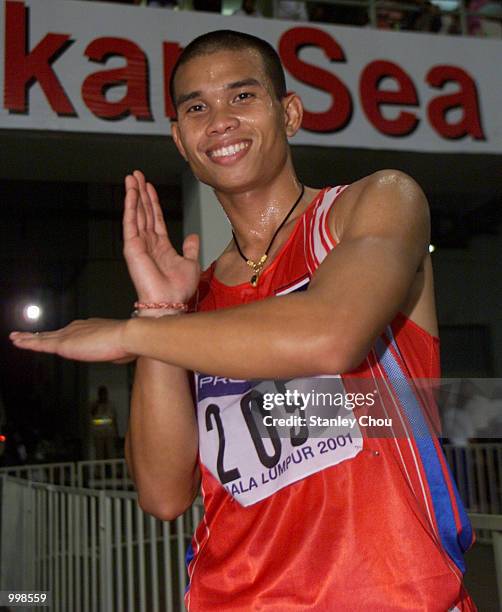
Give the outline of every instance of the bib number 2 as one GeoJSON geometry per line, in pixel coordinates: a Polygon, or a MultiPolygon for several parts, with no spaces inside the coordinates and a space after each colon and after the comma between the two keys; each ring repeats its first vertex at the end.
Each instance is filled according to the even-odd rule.
{"type": "MultiPolygon", "coordinates": [[[[316,437],[316,432],[309,429],[308,413],[302,405],[283,406],[283,417],[291,417],[289,427],[277,427],[270,422],[271,411],[264,408],[263,393],[255,387],[241,394],[222,395],[218,397],[208,397],[198,403],[199,419],[199,440],[201,460],[227,491],[240,503],[245,506],[255,503],[273,494],[277,491],[312,474],[357,455],[362,446],[359,429],[341,430],[328,437],[316,437]]],[[[285,384],[275,381],[275,388],[280,390],[285,384]]]]}

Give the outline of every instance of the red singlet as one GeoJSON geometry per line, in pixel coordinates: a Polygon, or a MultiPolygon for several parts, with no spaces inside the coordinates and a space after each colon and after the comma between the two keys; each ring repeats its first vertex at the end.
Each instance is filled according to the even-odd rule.
{"type": "MultiPolygon", "coordinates": [[[[290,438],[270,426],[266,437],[260,434],[260,416],[264,415],[263,398],[267,390],[285,391],[291,383],[246,381],[196,374],[200,464],[205,514],[194,535],[187,556],[190,583],[184,600],[189,612],[304,612],[412,611],[421,612],[472,611],[477,609],[463,588],[463,552],[473,543],[473,534],[441,450],[412,379],[439,378],[439,340],[399,313],[386,329],[359,368],[341,377],[323,377],[292,381],[308,392],[342,382],[346,389],[364,377],[382,398],[383,410],[399,433],[381,438],[368,435],[360,425],[340,430],[330,440],[318,436],[312,426],[297,426],[290,438]]],[[[197,310],[208,311],[306,289],[313,273],[336,244],[327,226],[328,213],[344,187],[324,189],[305,211],[276,258],[262,274],[257,289],[246,283],[230,287],[214,278],[214,265],[203,274],[199,288],[197,310]]],[[[355,417],[344,408],[330,413],[355,417]]],[[[299,417],[301,409],[289,410],[299,417]]]]}

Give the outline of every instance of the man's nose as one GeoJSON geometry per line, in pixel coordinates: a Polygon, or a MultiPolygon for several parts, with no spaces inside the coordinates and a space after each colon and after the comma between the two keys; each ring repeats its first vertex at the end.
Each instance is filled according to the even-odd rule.
{"type": "Polygon", "coordinates": [[[222,134],[235,129],[239,126],[239,119],[231,111],[231,109],[225,108],[213,109],[207,128],[208,135],[215,134],[222,134]]]}

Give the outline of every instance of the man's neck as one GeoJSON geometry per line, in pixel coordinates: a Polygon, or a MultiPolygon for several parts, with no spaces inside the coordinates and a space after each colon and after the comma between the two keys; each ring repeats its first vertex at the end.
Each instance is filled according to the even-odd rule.
{"type": "MultiPolygon", "coordinates": [[[[285,173],[269,184],[262,185],[248,191],[239,193],[215,192],[227,215],[240,246],[247,256],[252,258],[255,253],[263,254],[270,242],[275,232],[282,222],[301,193],[301,185],[293,170],[285,173]]],[[[299,202],[297,208],[292,215],[291,219],[296,218],[303,210],[303,202],[299,202]]]]}

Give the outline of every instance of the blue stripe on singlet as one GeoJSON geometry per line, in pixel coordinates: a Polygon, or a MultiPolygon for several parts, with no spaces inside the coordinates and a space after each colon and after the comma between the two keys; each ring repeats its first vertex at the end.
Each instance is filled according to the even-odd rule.
{"type": "MultiPolygon", "coordinates": [[[[379,361],[383,368],[396,395],[413,432],[413,436],[419,452],[428,483],[440,536],[444,548],[461,571],[465,573],[465,565],[463,553],[468,546],[472,539],[472,528],[458,495],[455,484],[452,479],[452,486],[455,491],[455,496],[461,521],[462,529],[465,533],[457,534],[457,530],[452,506],[452,502],[438,455],[422,411],[411,385],[403,373],[396,359],[389,348],[382,339],[378,338],[375,348],[379,361]]],[[[397,344],[392,338],[392,343],[398,352],[397,344]]]]}
{"type": "MultiPolygon", "coordinates": [[[[191,542],[190,542],[187,548],[185,558],[185,563],[187,571],[188,573],[188,569],[189,565],[194,557],[194,553],[193,548],[191,542]]],[[[185,592],[185,596],[188,591],[189,591],[190,585],[190,578],[188,578],[187,587],[186,585],[185,592]]]]}

